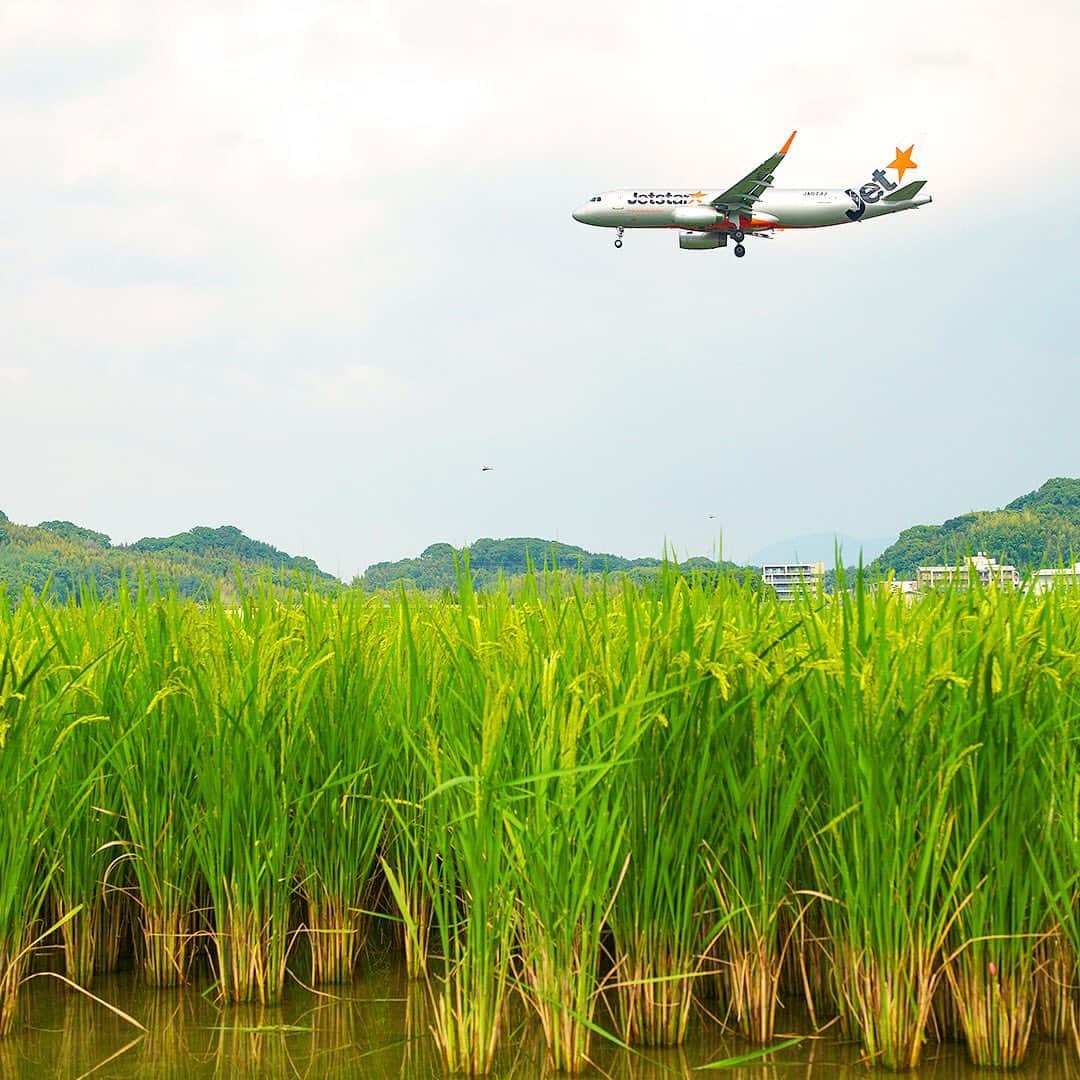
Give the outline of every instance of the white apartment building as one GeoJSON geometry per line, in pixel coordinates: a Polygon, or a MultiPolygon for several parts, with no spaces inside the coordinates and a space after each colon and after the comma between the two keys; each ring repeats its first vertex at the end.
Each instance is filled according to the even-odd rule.
{"type": "Polygon", "coordinates": [[[917,571],[917,583],[920,592],[954,583],[960,588],[967,588],[976,577],[983,585],[994,585],[1018,588],[1022,578],[1016,567],[1010,564],[1002,565],[982,552],[978,552],[973,556],[968,557],[962,565],[920,566],[917,571]]]}
{"type": "Polygon", "coordinates": [[[1044,593],[1057,586],[1074,587],[1080,584],[1080,562],[1077,562],[1073,568],[1052,568],[1039,570],[1032,576],[1031,587],[1036,594],[1044,593]]]}
{"type": "Polygon", "coordinates": [[[898,580],[894,579],[888,582],[889,591],[893,593],[900,593],[908,604],[913,603],[918,596],[919,588],[918,580],[898,580]]]}
{"type": "Polygon", "coordinates": [[[825,567],[823,561],[813,563],[799,563],[767,564],[762,567],[762,576],[764,584],[773,587],[779,600],[792,601],[799,590],[817,591],[823,582],[825,567]]]}

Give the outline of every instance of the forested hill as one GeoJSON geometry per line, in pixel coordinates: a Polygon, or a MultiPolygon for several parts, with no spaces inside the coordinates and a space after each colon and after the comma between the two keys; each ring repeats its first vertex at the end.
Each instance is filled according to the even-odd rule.
{"type": "Polygon", "coordinates": [[[939,525],[920,525],[909,528],[870,565],[872,569],[895,571],[897,577],[913,577],[919,565],[937,565],[956,562],[970,552],[982,551],[1004,563],[1014,564],[1024,573],[1041,566],[1070,565],[1080,559],[1080,479],[1056,478],[1047,481],[1039,488],[1010,502],[1002,509],[969,513],[950,519],[939,525]]]}
{"type": "Polygon", "coordinates": [[[244,581],[253,582],[268,572],[278,577],[299,573],[307,579],[329,584],[337,580],[321,571],[312,559],[291,556],[263,542],[251,539],[234,526],[215,528],[199,526],[187,532],[164,538],[147,537],[130,545],[113,545],[108,535],[65,521],[47,521],[31,527],[14,524],[0,511],[0,586],[5,586],[8,598],[16,598],[28,587],[39,593],[48,582],[51,595],[60,600],[66,599],[84,582],[93,579],[99,595],[113,595],[121,578],[136,580],[141,572],[154,575],[162,585],[175,585],[184,596],[198,596],[223,587],[228,591],[234,588],[237,570],[244,581]]]}
{"type": "Polygon", "coordinates": [[[272,566],[276,569],[296,570],[327,577],[310,558],[291,556],[264,542],[251,539],[233,525],[214,528],[195,526],[190,531],[163,538],[148,537],[135,542],[129,548],[135,552],[153,552],[174,555],[194,555],[208,559],[224,560],[230,566],[238,562],[272,566]]]}
{"type": "MultiPolygon", "coordinates": [[[[500,577],[511,578],[525,574],[530,564],[538,570],[553,567],[587,575],[625,573],[640,581],[654,576],[664,561],[656,558],[629,559],[611,554],[597,554],[576,546],[539,538],[517,537],[502,539],[480,538],[466,548],[474,584],[479,588],[487,588],[497,583],[500,577]]],[[[365,588],[374,589],[393,587],[403,582],[419,589],[443,589],[456,587],[455,556],[462,554],[449,543],[434,543],[424,550],[418,558],[372,564],[360,579],[365,588]]],[[[680,564],[682,570],[743,570],[732,563],[717,563],[707,558],[697,557],[680,564]]]]}

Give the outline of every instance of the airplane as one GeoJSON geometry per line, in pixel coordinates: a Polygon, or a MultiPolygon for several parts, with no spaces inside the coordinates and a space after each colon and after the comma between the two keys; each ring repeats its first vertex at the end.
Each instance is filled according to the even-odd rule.
{"type": "Polygon", "coordinates": [[[572,212],[573,219],[585,224],[616,229],[615,248],[621,248],[625,229],[677,229],[680,250],[702,250],[724,248],[733,239],[735,257],[745,256],[744,240],[751,235],[769,240],[776,231],[848,224],[916,208],[932,202],[932,196],[920,194],[927,181],[917,180],[901,186],[905,173],[919,167],[912,159],[914,145],[902,151],[898,146],[892,164],[874,170],[869,181],[848,189],[781,189],[773,187],[774,173],[790,149],[796,134],[794,130],[780,150],[743,178],[727,189],[618,189],[595,195],[572,212]],[[888,168],[897,172],[894,183],[887,174],[888,168]]]}

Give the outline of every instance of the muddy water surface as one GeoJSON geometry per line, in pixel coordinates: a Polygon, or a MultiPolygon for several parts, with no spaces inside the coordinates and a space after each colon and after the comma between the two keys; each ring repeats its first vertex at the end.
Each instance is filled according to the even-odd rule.
{"type": "MultiPolygon", "coordinates": [[[[294,986],[279,1007],[218,1007],[205,986],[175,991],[149,991],[131,974],[100,978],[93,991],[140,1021],[148,1029],[145,1035],[93,1002],[49,978],[38,978],[25,988],[22,1021],[13,1036],[0,1042],[0,1075],[7,1080],[86,1077],[199,1078],[293,1077],[298,1078],[421,1078],[442,1076],[427,1031],[430,1016],[422,987],[408,984],[399,968],[392,965],[370,973],[324,998],[294,986]]],[[[760,1061],[715,1073],[694,1071],[702,1065],[748,1052],[751,1048],[734,1038],[718,1036],[716,1025],[698,1017],[687,1045],[679,1050],[632,1055],[601,1043],[595,1052],[598,1069],[592,1075],[644,1080],[689,1076],[722,1075],[736,1080],[866,1078],[857,1047],[829,1038],[810,1040],[760,1061]]],[[[522,1078],[544,1076],[543,1050],[533,1026],[514,1008],[496,1076],[522,1078]]],[[[985,1080],[995,1074],[970,1067],[962,1045],[928,1046],[923,1068],[907,1075],[922,1080],[985,1080]]],[[[1012,1076],[1080,1079],[1080,1066],[1071,1047],[1035,1042],[1025,1068],[1012,1076]]]]}

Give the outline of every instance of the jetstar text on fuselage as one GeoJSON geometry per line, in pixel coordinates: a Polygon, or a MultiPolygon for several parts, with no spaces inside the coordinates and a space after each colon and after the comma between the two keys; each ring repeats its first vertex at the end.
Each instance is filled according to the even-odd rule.
{"type": "Polygon", "coordinates": [[[704,194],[696,195],[668,191],[661,193],[651,191],[642,193],[635,191],[627,198],[627,205],[685,205],[699,202],[704,194]]]}

